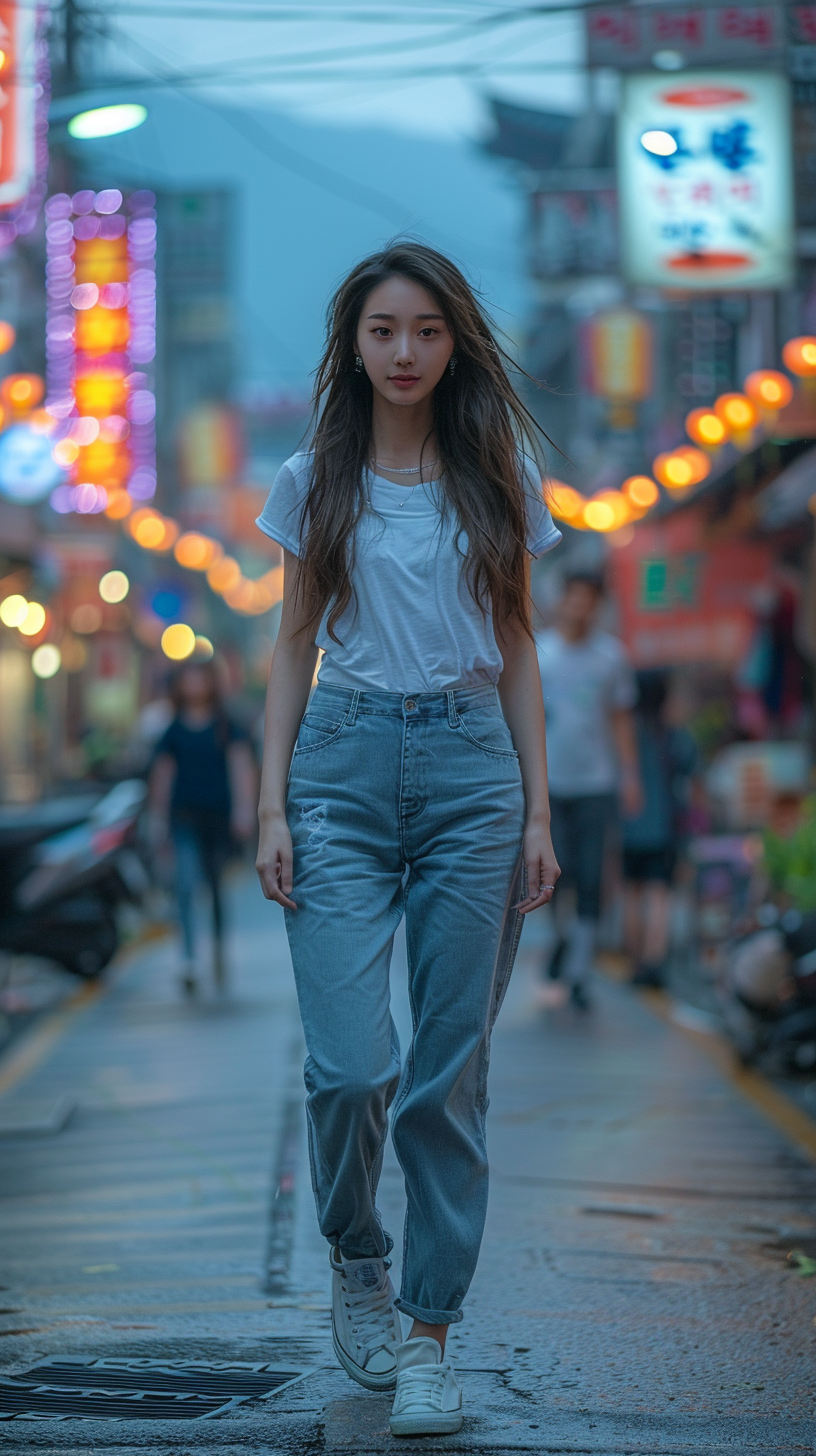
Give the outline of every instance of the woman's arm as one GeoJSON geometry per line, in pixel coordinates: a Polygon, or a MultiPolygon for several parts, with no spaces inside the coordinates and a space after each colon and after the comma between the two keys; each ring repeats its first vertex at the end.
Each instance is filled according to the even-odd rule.
{"type": "Polygon", "coordinates": [[[498,684],[500,701],[519,758],[525,795],[526,813],[523,851],[527,878],[528,894],[518,907],[523,915],[545,904],[552,898],[553,889],[560,873],[551,842],[546,752],[545,721],[540,673],[534,643],[520,625],[515,623],[501,628],[496,624],[496,634],[504,665],[498,684]]]}
{"type": "Polygon", "coordinates": [[[255,832],[257,824],[257,778],[255,762],[249,744],[241,739],[229,744],[227,748],[227,765],[231,802],[230,826],[234,836],[241,841],[249,840],[255,832]]]}
{"type": "Polygon", "coordinates": [[[160,752],[156,757],[151,768],[148,782],[149,836],[154,848],[159,849],[166,843],[169,835],[169,820],[172,791],[177,771],[176,761],[170,753],[160,752]]]}
{"type": "Polygon", "coordinates": [[[266,705],[264,744],[259,809],[260,836],[256,866],[265,897],[291,909],[298,908],[292,898],[292,848],[285,810],[288,775],[299,726],[307,704],[317,658],[317,648],[306,633],[299,631],[305,617],[296,596],[297,557],[284,549],[284,593],[280,628],[272,659],[266,705]]]}

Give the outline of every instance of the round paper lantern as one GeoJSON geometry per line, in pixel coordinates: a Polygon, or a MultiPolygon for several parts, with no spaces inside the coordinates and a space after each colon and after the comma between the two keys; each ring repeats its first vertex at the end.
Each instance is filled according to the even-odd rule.
{"type": "Polygon", "coordinates": [[[645,512],[658,502],[659,496],[658,487],[650,477],[643,475],[637,475],[629,478],[623,482],[622,491],[632,505],[640,512],[645,512]]]}
{"type": "Polygon", "coordinates": [[[714,405],[714,411],[734,435],[744,435],[751,431],[758,421],[758,411],[756,406],[747,395],[732,391],[718,397],[714,405]]]}
{"type": "Polygon", "coordinates": [[[709,449],[715,449],[727,441],[730,433],[727,423],[712,409],[703,407],[691,411],[686,418],[685,427],[688,435],[696,444],[709,449]]]}
{"type": "Polygon", "coordinates": [[[763,411],[776,411],[783,408],[792,400],[793,388],[789,379],[779,371],[771,370],[756,370],[749,374],[744,382],[745,394],[763,411]]]}
{"type": "Polygon", "coordinates": [[[803,379],[816,377],[816,336],[798,336],[788,341],[784,346],[782,352],[783,362],[790,372],[803,379]]]}

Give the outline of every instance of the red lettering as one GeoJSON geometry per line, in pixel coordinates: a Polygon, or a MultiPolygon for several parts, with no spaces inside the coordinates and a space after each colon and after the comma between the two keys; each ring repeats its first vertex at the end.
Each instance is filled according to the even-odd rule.
{"type": "Polygon", "coordinates": [[[589,33],[592,40],[605,42],[624,47],[637,46],[639,39],[639,18],[624,10],[595,11],[589,18],[589,33]]]}
{"type": "Polygon", "coordinates": [[[701,181],[692,185],[690,192],[690,197],[693,202],[711,204],[714,200],[714,192],[712,184],[708,182],[701,181]]]}
{"type": "Polygon", "coordinates": [[[793,6],[791,13],[793,36],[794,40],[805,43],[816,44],[816,5],[793,6]]]}
{"type": "Polygon", "coordinates": [[[757,197],[757,190],[754,184],[749,181],[741,181],[731,183],[728,190],[731,198],[734,202],[749,203],[754,202],[757,197]]]}
{"type": "Polygon", "coordinates": [[[655,40],[662,43],[681,41],[691,45],[700,45],[704,40],[704,19],[702,11],[686,11],[684,12],[659,12],[653,17],[655,40]]]}
{"type": "Polygon", "coordinates": [[[719,28],[721,36],[725,39],[751,41],[760,46],[768,46],[774,43],[774,29],[772,16],[767,10],[745,9],[738,7],[729,7],[718,12],[719,28]]]}

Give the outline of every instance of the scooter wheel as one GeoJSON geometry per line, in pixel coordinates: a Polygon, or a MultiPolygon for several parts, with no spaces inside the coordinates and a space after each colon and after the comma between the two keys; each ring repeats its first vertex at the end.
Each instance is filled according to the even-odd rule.
{"type": "Polygon", "coordinates": [[[96,928],[94,935],[89,937],[83,944],[67,947],[58,958],[69,971],[83,979],[92,980],[100,976],[116,951],[120,939],[115,922],[112,918],[101,921],[96,928]]]}

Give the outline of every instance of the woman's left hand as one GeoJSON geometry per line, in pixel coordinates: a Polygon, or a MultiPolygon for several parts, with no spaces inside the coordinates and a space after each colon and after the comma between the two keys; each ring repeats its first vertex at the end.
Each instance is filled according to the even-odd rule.
{"type": "Polygon", "coordinates": [[[521,914],[526,914],[548,903],[552,897],[556,882],[561,873],[553,849],[548,821],[527,820],[523,841],[523,854],[528,892],[526,897],[515,906],[521,914]]]}

